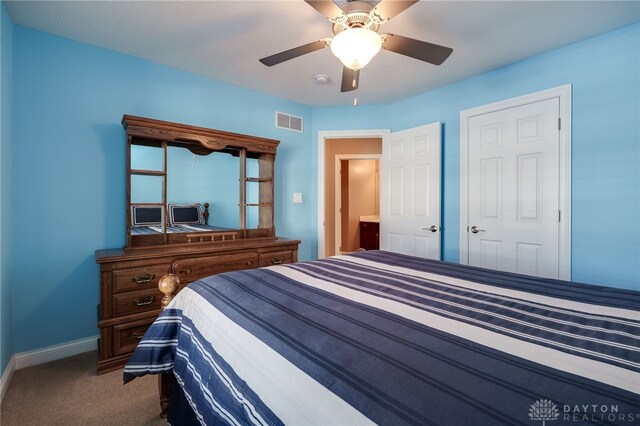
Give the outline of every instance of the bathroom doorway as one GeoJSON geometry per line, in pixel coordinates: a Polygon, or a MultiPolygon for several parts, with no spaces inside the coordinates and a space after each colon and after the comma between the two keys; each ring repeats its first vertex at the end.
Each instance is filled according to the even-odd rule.
{"type": "MultiPolygon", "coordinates": [[[[336,171],[340,169],[340,161],[346,160],[380,160],[382,152],[382,139],[377,137],[367,138],[362,137],[358,138],[325,138],[323,183],[324,205],[321,224],[324,229],[322,233],[324,241],[321,258],[335,255],[347,250],[340,250],[342,238],[342,215],[340,211],[342,204],[342,188],[341,175],[336,171]]],[[[370,195],[375,198],[375,190],[369,190],[370,195]]],[[[355,193],[355,190],[350,190],[349,193],[355,193]]],[[[353,212],[358,211],[354,208],[353,212]]]]}
{"type": "Polygon", "coordinates": [[[379,248],[380,184],[380,159],[375,156],[359,155],[360,156],[338,155],[336,159],[336,205],[335,254],[355,252],[358,248],[375,249],[379,248]]]}

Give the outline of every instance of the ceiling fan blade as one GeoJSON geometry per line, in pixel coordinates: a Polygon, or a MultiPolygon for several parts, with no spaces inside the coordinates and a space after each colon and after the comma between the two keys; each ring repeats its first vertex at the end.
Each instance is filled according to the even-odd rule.
{"type": "Polygon", "coordinates": [[[442,64],[452,53],[453,49],[446,47],[393,34],[385,34],[382,48],[387,50],[437,65],[442,64]]]}
{"type": "Polygon", "coordinates": [[[381,21],[385,21],[392,18],[405,10],[414,4],[418,2],[418,0],[399,1],[389,0],[382,0],[378,5],[374,7],[370,13],[370,17],[374,15],[381,21]]]}
{"type": "Polygon", "coordinates": [[[267,66],[272,66],[286,61],[324,48],[329,44],[324,40],[320,40],[313,42],[300,46],[269,56],[258,60],[267,66]]]}
{"type": "Polygon", "coordinates": [[[345,15],[341,8],[336,5],[332,0],[305,0],[305,2],[315,9],[321,14],[330,20],[333,21],[337,20],[345,15]]]}
{"type": "Polygon", "coordinates": [[[347,92],[352,91],[357,89],[359,84],[359,76],[360,70],[353,70],[345,66],[344,65],[343,69],[341,89],[341,92],[347,92]]]}

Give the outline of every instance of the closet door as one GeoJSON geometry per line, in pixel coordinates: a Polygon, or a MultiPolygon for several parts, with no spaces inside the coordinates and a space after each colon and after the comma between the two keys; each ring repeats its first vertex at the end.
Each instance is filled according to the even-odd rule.
{"type": "Polygon", "coordinates": [[[381,204],[380,249],[439,260],[441,255],[441,126],[439,122],[388,134],[383,137],[381,168],[381,204]]]}
{"type": "Polygon", "coordinates": [[[536,276],[554,278],[559,278],[559,127],[559,98],[553,98],[471,117],[468,122],[469,141],[468,150],[468,182],[469,230],[468,234],[469,265],[536,276]]]}

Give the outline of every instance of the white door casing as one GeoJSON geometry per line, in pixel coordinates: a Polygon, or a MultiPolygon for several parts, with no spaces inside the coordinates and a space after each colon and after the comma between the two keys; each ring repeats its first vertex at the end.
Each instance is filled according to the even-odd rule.
{"type": "Polygon", "coordinates": [[[441,165],[441,127],[440,122],[392,133],[383,136],[381,168],[380,249],[439,260],[441,255],[441,200],[440,193],[441,165]]]}
{"type": "Polygon", "coordinates": [[[569,279],[570,268],[567,263],[569,208],[567,199],[569,191],[565,181],[568,166],[567,135],[562,129],[569,121],[562,116],[566,114],[566,100],[553,90],[488,106],[462,117],[461,158],[466,167],[461,169],[461,198],[461,261],[470,265],[543,277],[569,279]]]}

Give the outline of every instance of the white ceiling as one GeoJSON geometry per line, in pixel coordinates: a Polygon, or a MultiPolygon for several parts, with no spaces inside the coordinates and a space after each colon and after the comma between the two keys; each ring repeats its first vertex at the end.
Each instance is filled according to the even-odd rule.
{"type": "Polygon", "coordinates": [[[420,1],[382,26],[379,33],[393,33],[454,48],[453,53],[443,65],[437,66],[383,50],[361,72],[359,89],[355,92],[340,94],[342,64],[326,48],[272,67],[263,66],[257,59],[332,35],[330,22],[301,0],[219,1],[7,1],[6,5],[15,23],[141,58],[311,106],[351,105],[355,93],[360,104],[390,103],[590,37],[640,20],[640,1],[420,1]],[[331,79],[328,85],[320,85],[312,78],[317,74],[327,74],[331,79]]]}

